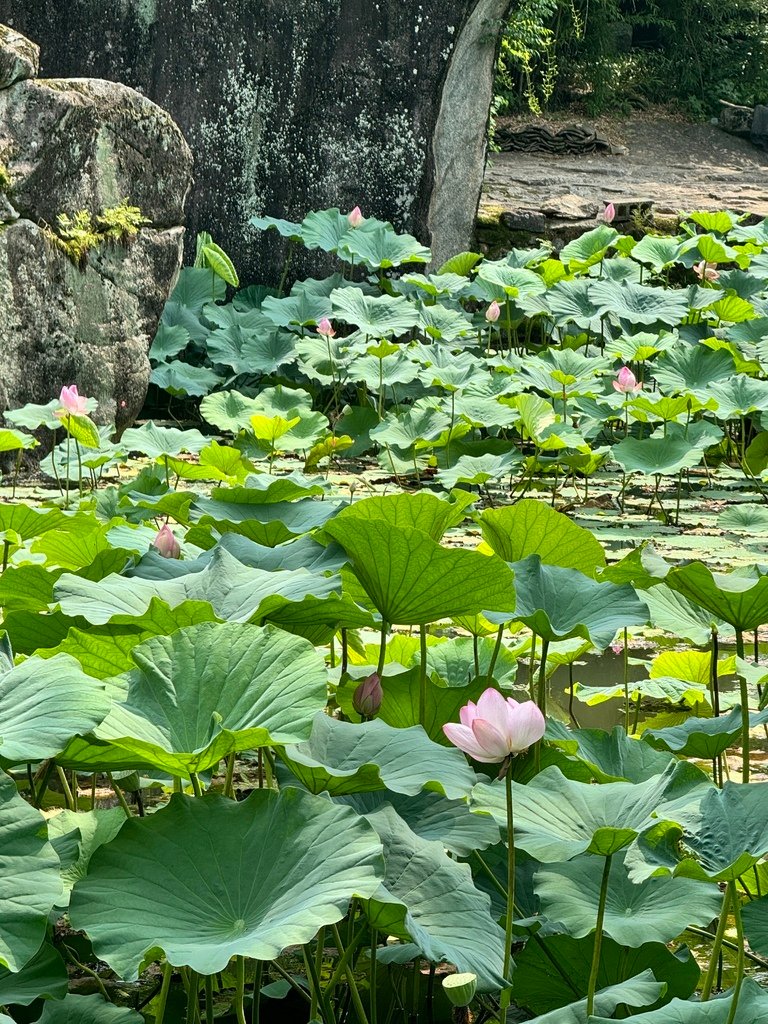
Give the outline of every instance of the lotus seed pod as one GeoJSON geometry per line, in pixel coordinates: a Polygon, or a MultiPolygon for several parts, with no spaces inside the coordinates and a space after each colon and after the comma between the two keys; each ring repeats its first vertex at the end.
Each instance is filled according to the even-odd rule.
{"type": "Polygon", "coordinates": [[[443,989],[448,999],[454,1007],[465,1007],[469,1005],[476,994],[477,984],[477,976],[472,973],[457,973],[445,977],[442,982],[443,989]]]}

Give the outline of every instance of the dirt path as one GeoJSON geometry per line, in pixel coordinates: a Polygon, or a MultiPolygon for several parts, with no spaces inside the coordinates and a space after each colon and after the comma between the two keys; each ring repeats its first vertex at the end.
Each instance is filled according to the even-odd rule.
{"type": "MultiPolygon", "coordinates": [[[[587,228],[606,202],[650,201],[659,220],[684,210],[726,208],[762,216],[768,215],[768,155],[747,141],[727,134],[711,123],[693,124],[665,114],[654,116],[646,114],[621,120],[600,120],[594,124],[601,136],[627,152],[621,155],[594,154],[561,156],[508,152],[490,154],[479,212],[480,230],[501,226],[513,231],[528,227],[535,234],[567,240],[587,228]],[[545,212],[555,207],[559,213],[545,212]]],[[[555,129],[578,122],[578,118],[546,120],[555,129]]]]}

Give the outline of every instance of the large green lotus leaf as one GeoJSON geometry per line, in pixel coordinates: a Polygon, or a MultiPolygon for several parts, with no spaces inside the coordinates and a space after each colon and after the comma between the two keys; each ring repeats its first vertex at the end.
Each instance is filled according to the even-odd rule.
{"type": "Polygon", "coordinates": [[[25,541],[54,530],[59,530],[66,527],[68,521],[62,511],[56,508],[46,509],[41,509],[22,504],[5,504],[0,507],[0,536],[11,534],[16,534],[21,541],[25,541]]]}
{"type": "Polygon", "coordinates": [[[431,250],[421,245],[412,235],[395,233],[390,225],[369,221],[356,229],[348,231],[341,240],[338,249],[338,256],[345,261],[358,264],[362,262],[372,270],[387,269],[410,263],[429,263],[432,258],[431,250]]]}
{"type": "Polygon", "coordinates": [[[427,533],[434,541],[439,541],[447,529],[464,521],[466,507],[473,501],[471,495],[457,491],[456,501],[445,501],[426,491],[415,494],[404,493],[366,498],[345,507],[334,519],[334,523],[343,523],[352,518],[365,521],[382,519],[394,527],[406,527],[427,533]]]}
{"type": "Polygon", "coordinates": [[[221,430],[226,430],[236,434],[241,430],[246,430],[250,428],[250,416],[263,411],[258,399],[245,396],[239,392],[232,390],[224,390],[207,396],[200,402],[200,412],[204,419],[221,430]]]}
{"type": "Polygon", "coordinates": [[[531,294],[540,294],[546,291],[546,286],[540,275],[528,269],[511,266],[506,259],[494,261],[485,260],[482,264],[477,275],[479,279],[499,286],[509,298],[514,298],[520,295],[531,294]]]}
{"type": "Polygon", "coordinates": [[[197,453],[209,443],[209,439],[197,430],[182,430],[159,426],[150,421],[137,428],[128,428],[121,437],[121,446],[127,451],[140,453],[150,458],[160,458],[164,456],[179,456],[182,452],[197,453]]]}
{"type": "Polygon", "coordinates": [[[63,905],[69,901],[69,895],[75,883],[86,875],[91,856],[99,847],[112,840],[126,821],[125,813],[121,807],[106,809],[99,809],[83,812],[64,810],[50,818],[48,822],[49,837],[62,862],[61,876],[64,888],[63,898],[59,905],[63,905]],[[64,844],[69,845],[70,841],[75,843],[74,856],[65,865],[63,856],[64,844]]]}
{"type": "MultiPolygon", "coordinates": [[[[330,298],[324,294],[303,292],[282,298],[269,296],[264,299],[261,307],[269,326],[291,327],[295,325],[306,326],[315,326],[324,318],[332,316],[332,309],[330,298]]],[[[295,347],[296,335],[281,335],[295,347]]],[[[209,341],[207,352],[211,353],[211,345],[209,341]]]]}
{"type": "Polygon", "coordinates": [[[578,683],[573,685],[573,692],[577,700],[589,706],[595,706],[611,699],[624,698],[628,692],[630,700],[635,702],[642,698],[676,704],[684,703],[691,707],[701,704],[707,704],[709,699],[708,689],[705,685],[681,680],[671,677],[644,679],[630,683],[626,692],[622,683],[604,687],[584,686],[578,683]]]}
{"type": "Polygon", "coordinates": [[[316,501],[310,498],[292,502],[275,501],[259,505],[247,502],[231,501],[225,502],[207,498],[198,498],[193,505],[193,514],[201,527],[213,527],[222,533],[233,532],[244,536],[257,543],[268,546],[276,546],[320,527],[344,505],[341,501],[316,501]]]}
{"type": "Polygon", "coordinates": [[[742,913],[744,928],[749,947],[756,953],[763,956],[768,956],[768,896],[764,896],[749,903],[743,908],[742,913]]]}
{"type": "Polygon", "coordinates": [[[449,852],[461,857],[469,857],[473,851],[486,849],[499,842],[499,829],[490,815],[472,814],[466,800],[450,800],[434,792],[423,792],[414,796],[409,796],[383,791],[337,797],[337,801],[351,806],[360,814],[367,815],[388,804],[392,807],[414,833],[424,840],[440,843],[449,852]]]}
{"type": "Polygon", "coordinates": [[[124,764],[135,754],[138,767],[148,763],[175,775],[204,771],[230,753],[275,744],[299,743],[310,736],[313,717],[326,703],[326,673],[322,658],[308,642],[271,626],[261,627],[235,623],[203,623],[178,630],[169,636],[151,638],[133,649],[132,658],[138,668],[126,675],[127,695],[123,702],[114,704],[108,716],[94,732],[94,736],[124,753],[124,764]]]}
{"type": "Polygon", "coordinates": [[[686,598],[682,593],[672,590],[663,583],[644,590],[643,596],[649,608],[650,614],[650,621],[655,627],[684,638],[699,646],[704,646],[710,641],[713,625],[721,635],[732,633],[732,628],[725,622],[686,598]]]}
{"type": "Polygon", "coordinates": [[[665,580],[666,585],[709,612],[731,624],[736,630],[753,631],[768,621],[768,576],[760,576],[714,573],[701,562],[697,561],[671,569],[665,580]]]}
{"type": "Polygon", "coordinates": [[[442,487],[448,490],[462,483],[480,487],[488,482],[509,475],[523,461],[520,453],[514,449],[500,454],[487,454],[475,456],[461,455],[450,468],[441,469],[436,478],[442,487]]]}
{"type": "Polygon", "coordinates": [[[510,568],[497,556],[486,557],[478,552],[442,547],[420,529],[397,527],[382,519],[365,520],[349,515],[342,521],[338,517],[326,524],[325,531],[342,546],[350,557],[355,572],[366,592],[386,622],[400,624],[423,624],[458,615],[471,614],[487,609],[498,610],[514,606],[514,577],[510,568]]]}
{"type": "Polygon", "coordinates": [[[648,234],[644,236],[632,250],[632,259],[651,266],[654,270],[659,271],[675,263],[686,249],[676,237],[657,236],[648,234]]]}
{"type": "Polygon", "coordinates": [[[768,407],[768,382],[747,377],[743,375],[737,375],[724,382],[713,384],[709,390],[709,394],[717,403],[717,408],[714,414],[718,420],[726,421],[738,416],[744,416],[756,411],[764,412],[768,407]]]}
{"type": "Polygon", "coordinates": [[[355,287],[338,288],[330,294],[335,319],[355,325],[362,334],[374,339],[401,335],[418,325],[419,319],[418,307],[403,297],[393,297],[388,295],[374,296],[365,295],[361,290],[355,287]]]}
{"type": "MultiPolygon", "coordinates": [[[[527,785],[514,784],[514,828],[516,845],[545,864],[566,861],[583,853],[605,856],[615,853],[629,845],[642,833],[654,825],[653,813],[661,802],[670,785],[673,773],[669,769],[662,774],[638,784],[619,782],[601,785],[586,784],[567,779],[557,767],[549,767],[527,785]]],[[[472,791],[472,809],[491,814],[502,828],[506,827],[506,805],[503,784],[497,780],[493,783],[479,783],[472,791]]]]}
{"type": "Polygon", "coordinates": [[[586,763],[600,782],[625,781],[635,783],[643,782],[662,773],[673,760],[672,755],[654,749],[640,740],[630,737],[621,726],[616,726],[610,733],[596,729],[570,729],[555,720],[549,720],[547,727],[547,740],[586,763]]]}
{"type": "Polygon", "coordinates": [[[48,568],[42,565],[25,563],[18,566],[9,566],[0,576],[0,605],[3,609],[24,610],[32,612],[38,612],[46,610],[53,599],[53,586],[64,570],[48,568]]]}
{"type": "MultiPolygon", "coordinates": [[[[744,982],[735,1016],[731,1019],[732,992],[703,1003],[697,1000],[674,999],[664,1007],[633,1016],[632,1020],[638,1024],[728,1024],[758,1024],[764,1020],[768,1014],[768,995],[764,987],[747,977],[744,982]]],[[[590,1017],[587,1024],[611,1024],[611,1019],[602,1017],[590,1017]]]]}
{"type": "Polygon", "coordinates": [[[583,278],[557,282],[546,295],[546,303],[553,313],[557,327],[571,322],[581,329],[599,330],[600,322],[598,307],[591,297],[591,282],[583,278]]]}
{"type": "Polygon", "coordinates": [[[169,634],[178,629],[201,622],[215,620],[215,613],[208,602],[186,601],[172,608],[157,598],[152,598],[146,612],[141,616],[123,624],[112,623],[83,629],[71,627],[57,647],[38,652],[40,658],[49,658],[61,653],[69,654],[78,660],[86,673],[98,679],[107,679],[120,674],[132,667],[130,653],[135,646],[152,636],[169,634]]]}
{"type": "MultiPolygon", "coordinates": [[[[635,948],[647,942],[670,942],[690,925],[707,926],[718,914],[722,905],[722,896],[717,886],[686,878],[653,878],[638,884],[631,883],[620,857],[611,864],[603,927],[603,931],[621,945],[635,948]]],[[[594,933],[604,864],[596,857],[585,855],[565,863],[548,866],[537,871],[534,880],[535,890],[540,899],[542,912],[576,939],[594,933]]]]}
{"type": "Polygon", "coordinates": [[[428,337],[450,343],[455,343],[468,336],[472,339],[468,344],[473,344],[475,340],[475,330],[471,322],[464,313],[438,304],[430,305],[419,303],[419,327],[428,337]]]}
{"type": "Polygon", "coordinates": [[[654,366],[654,376],[663,394],[682,394],[691,392],[706,401],[709,396],[709,387],[714,383],[729,380],[734,372],[734,360],[730,353],[723,349],[713,350],[705,346],[700,345],[691,347],[684,346],[663,354],[654,366]]]}
{"type": "MultiPolygon", "coordinates": [[[[577,636],[591,641],[600,651],[612,642],[618,630],[630,626],[644,624],[648,618],[648,608],[631,586],[597,582],[577,570],[543,564],[539,555],[532,555],[522,561],[514,564],[517,605],[506,617],[523,622],[539,636],[551,642],[577,636]]],[[[497,621],[501,617],[486,609],[490,621],[497,621]]]]}
{"type": "Polygon", "coordinates": [[[337,922],[346,914],[350,897],[371,898],[379,886],[383,868],[380,841],[370,825],[350,810],[290,787],[280,792],[257,790],[240,803],[217,796],[190,798],[175,793],[166,807],[152,815],[127,821],[116,838],[93,854],[87,876],[74,887],[70,912],[73,926],[88,932],[97,955],[125,979],[135,979],[146,952],[160,947],[174,966],[188,966],[205,976],[224,969],[234,954],[272,961],[288,946],[309,943],[321,926],[337,922]]]}
{"type": "Polygon", "coordinates": [[[289,332],[276,330],[256,331],[235,325],[226,329],[213,332],[207,342],[208,355],[212,362],[230,367],[235,375],[244,374],[273,374],[282,366],[296,361],[295,336],[289,332]]]}
{"type": "MultiPolygon", "coordinates": [[[[65,964],[57,950],[49,942],[44,942],[35,955],[16,974],[4,967],[0,967],[0,1005],[17,1004],[27,1006],[39,998],[61,1000],[67,994],[69,978],[65,964]]],[[[3,1019],[0,1015],[0,1024],[3,1019]]]]}
{"type": "Polygon", "coordinates": [[[434,963],[449,961],[461,971],[475,973],[481,991],[491,991],[503,987],[504,933],[491,915],[491,900],[475,887],[469,865],[455,861],[448,857],[441,843],[423,839],[413,831],[391,806],[385,805],[365,816],[380,837],[384,848],[385,870],[381,885],[367,905],[366,911],[372,925],[384,933],[414,942],[426,958],[434,963]]]}
{"type": "Polygon", "coordinates": [[[659,818],[667,818],[642,837],[627,856],[627,865],[633,882],[654,876],[668,874],[696,879],[723,882],[737,879],[768,853],[768,802],[761,784],[734,784],[727,781],[722,790],[711,787],[694,793],[689,803],[682,799],[659,809],[659,818]]]}
{"type": "Polygon", "coordinates": [[[249,220],[249,224],[260,230],[264,230],[275,229],[282,236],[294,241],[303,241],[301,224],[284,219],[267,216],[254,216],[249,220]]]}
{"type": "Polygon", "coordinates": [[[627,437],[611,449],[611,458],[620,465],[625,472],[630,474],[637,473],[647,476],[674,475],[685,469],[695,468],[701,461],[704,453],[704,448],[692,445],[690,441],[683,438],[665,437],[651,437],[642,439],[627,437]]]}
{"type": "MultiPolygon", "coordinates": [[[[300,239],[307,248],[312,249],[320,248],[327,252],[335,252],[341,239],[349,232],[350,228],[347,216],[341,213],[338,208],[331,208],[320,211],[311,211],[299,225],[300,239]]],[[[281,234],[288,230],[294,231],[295,226],[286,221],[278,222],[270,218],[261,218],[255,226],[276,227],[281,234]],[[266,220],[270,220],[270,224],[266,224],[266,220]],[[284,226],[290,224],[290,229],[284,226]]]]}
{"type": "Polygon", "coordinates": [[[596,281],[590,288],[591,299],[598,305],[599,314],[627,321],[633,324],[651,325],[659,322],[671,326],[677,325],[688,314],[689,308],[687,297],[683,292],[644,286],[639,284],[606,280],[596,281]]]}
{"type": "MultiPolygon", "coordinates": [[[[741,709],[737,706],[726,716],[711,718],[692,717],[677,725],[657,729],[651,728],[644,730],[642,738],[658,749],[672,751],[682,757],[712,760],[734,745],[740,740],[742,733],[741,709]]],[[[768,722],[768,709],[762,712],[750,714],[750,727],[754,728],[768,722]]]]}
{"type": "MultiPolygon", "coordinates": [[[[162,363],[152,369],[150,376],[151,383],[177,397],[186,396],[202,397],[225,381],[225,377],[207,367],[197,366],[177,360],[170,363],[162,363]]],[[[133,450],[141,451],[137,444],[133,450]]]]}
{"type": "Polygon", "coordinates": [[[325,598],[341,590],[339,577],[327,577],[302,569],[271,572],[245,566],[223,547],[218,547],[205,569],[175,579],[149,580],[112,575],[99,582],[93,582],[70,575],[63,576],[54,587],[54,596],[65,614],[80,615],[97,626],[125,617],[132,622],[146,613],[154,597],[174,608],[186,601],[208,601],[220,618],[243,622],[253,618],[264,619],[293,602],[299,602],[309,596],[325,598]]]}
{"type": "Polygon", "coordinates": [[[289,474],[274,476],[267,473],[257,473],[248,476],[245,486],[229,487],[215,487],[211,493],[211,498],[219,502],[252,505],[258,506],[278,502],[290,502],[297,498],[320,496],[328,491],[328,484],[321,477],[310,477],[297,470],[289,474]]]}
{"type": "Polygon", "coordinates": [[[388,789],[393,792],[413,796],[425,789],[441,793],[450,799],[462,799],[467,797],[476,781],[476,775],[469,767],[464,756],[457,749],[445,747],[431,741],[421,727],[394,728],[378,720],[360,724],[343,722],[320,713],[315,719],[311,736],[307,742],[285,748],[280,755],[297,779],[313,793],[326,791],[335,796],[388,789]]]}
{"type": "Polygon", "coordinates": [[[565,245],[559,255],[561,261],[572,271],[586,269],[602,260],[610,247],[619,237],[618,231],[606,224],[600,224],[595,228],[586,232],[565,245]]]}
{"type": "MultiPolygon", "coordinates": [[[[657,1001],[663,993],[663,984],[656,981],[652,971],[648,970],[635,977],[616,985],[609,986],[595,993],[594,1008],[599,1013],[612,1013],[620,1006],[645,1006],[657,1001]]],[[[529,1024],[587,1024],[587,1000],[585,998],[534,1018],[529,1024]]]]}
{"type": "MultiPolygon", "coordinates": [[[[531,941],[515,957],[514,998],[517,1003],[536,1013],[552,1013],[551,1024],[561,1024],[554,1012],[586,996],[594,942],[594,937],[577,939],[564,935],[551,935],[542,938],[541,942],[531,941]]],[[[685,946],[674,954],[662,943],[650,943],[634,949],[622,946],[606,936],[603,940],[597,984],[598,990],[605,991],[608,986],[624,984],[647,971],[668,988],[663,995],[658,991],[648,993],[648,1002],[635,1004],[641,1008],[656,1005],[675,996],[687,998],[694,990],[701,975],[696,961],[685,946]]],[[[585,1014],[579,1020],[579,1024],[586,1024],[585,1014]]]]}
{"type": "MultiPolygon", "coordinates": [[[[427,654],[428,671],[433,681],[445,687],[462,687],[475,678],[487,679],[496,647],[496,638],[481,637],[476,640],[466,636],[459,636],[429,647],[427,654]],[[475,642],[477,650],[477,672],[475,666],[475,642]]],[[[509,684],[515,679],[517,669],[517,655],[503,644],[498,651],[492,676],[498,683],[509,684]]],[[[420,658],[417,653],[414,658],[415,663],[420,663],[420,658]]]]}
{"type": "Polygon", "coordinates": [[[605,566],[605,556],[602,546],[590,532],[541,501],[524,499],[511,506],[498,509],[486,509],[479,518],[484,539],[498,555],[508,562],[518,562],[535,553],[540,556],[542,563],[578,570],[588,576],[594,576],[597,569],[605,566]]]}
{"type": "Polygon", "coordinates": [[[111,702],[109,694],[100,681],[86,674],[74,658],[66,654],[60,654],[48,660],[32,657],[0,675],[0,760],[6,764],[36,761],[54,757],[63,750],[73,735],[89,732],[106,718],[111,702]]]}
{"type": "Polygon", "coordinates": [[[80,996],[69,994],[62,1000],[47,1002],[37,1024],[143,1024],[144,1017],[136,1011],[107,1002],[99,995],[80,996]]]}
{"type": "MultiPolygon", "coordinates": [[[[392,445],[405,451],[430,447],[430,442],[435,442],[450,425],[450,418],[448,414],[432,406],[421,408],[414,407],[399,415],[391,412],[386,415],[378,426],[369,431],[370,438],[383,445],[392,445]]],[[[412,497],[435,497],[423,491],[412,497]]],[[[375,499],[363,499],[364,502],[375,499]]],[[[407,497],[403,494],[396,497],[407,497]]],[[[414,522],[405,525],[416,525],[414,522]]]]}
{"type": "Polygon", "coordinates": [[[4,773],[0,773],[0,964],[17,973],[36,953],[44,940],[50,911],[61,895],[62,886],[59,874],[59,860],[46,835],[45,823],[41,814],[18,795],[15,783],[4,773]]]}

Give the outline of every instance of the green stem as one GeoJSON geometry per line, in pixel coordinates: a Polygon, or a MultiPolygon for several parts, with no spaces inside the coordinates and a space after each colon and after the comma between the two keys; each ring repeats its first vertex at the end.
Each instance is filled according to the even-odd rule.
{"type": "Polygon", "coordinates": [[[609,855],[605,859],[598,906],[592,964],[589,977],[587,997],[587,1017],[592,1016],[594,1009],[594,1001],[600,964],[600,959],[603,931],[603,927],[611,864],[613,855],[609,855]]]}
{"type": "Polygon", "coordinates": [[[327,994],[322,991],[319,976],[316,970],[314,961],[307,945],[302,946],[302,954],[307,974],[307,978],[311,993],[313,1006],[316,998],[323,1019],[327,1022],[335,1021],[335,1017],[331,1008],[331,1004],[327,994]]]}
{"type": "MultiPolygon", "coordinates": [[[[742,783],[749,783],[750,779],[750,724],[748,688],[746,676],[740,671],[739,677],[741,709],[742,733],[742,783]]],[[[744,660],[744,648],[742,632],[739,628],[736,632],[736,657],[744,660]]]]}
{"type": "Polygon", "coordinates": [[[264,964],[259,959],[256,964],[253,988],[253,996],[251,1024],[260,1024],[261,992],[264,964]]]}
{"type": "Polygon", "coordinates": [[[201,797],[203,794],[203,792],[196,772],[190,772],[189,775],[195,797],[201,797]]]}
{"type": "MultiPolygon", "coordinates": [[[[505,981],[509,980],[511,965],[511,952],[513,940],[515,885],[515,854],[512,783],[511,772],[511,765],[508,760],[505,765],[505,784],[507,827],[507,903],[505,925],[505,941],[503,974],[505,981]]],[[[502,991],[500,1006],[503,1011],[511,1004],[511,987],[507,987],[502,991]]]]}
{"type": "MultiPolygon", "coordinates": [[[[187,1024],[198,1024],[199,1018],[199,984],[197,972],[190,970],[188,977],[187,1000],[187,1024]]],[[[238,1024],[245,1024],[245,1022],[238,1021],[238,1024]]]]}
{"type": "Polygon", "coordinates": [[[546,716],[547,703],[546,665],[549,642],[547,639],[542,638],[542,647],[540,659],[538,685],[537,698],[537,702],[542,714],[546,716]]]}
{"type": "Polygon", "coordinates": [[[304,1001],[311,1005],[311,998],[303,986],[298,984],[290,974],[284,970],[276,960],[270,961],[270,970],[276,971],[292,988],[304,1001]]]}
{"type": "MultiPolygon", "coordinates": [[[[316,940],[315,963],[315,974],[319,980],[322,975],[322,967],[324,954],[325,940],[325,928],[324,926],[319,929],[316,940]]],[[[317,1015],[320,994],[319,987],[313,986],[311,997],[310,1020],[314,1019],[317,1015]]]]}
{"type": "Polygon", "coordinates": [[[381,627],[379,654],[378,662],[376,671],[381,682],[383,677],[386,649],[387,627],[386,621],[382,620],[381,627]]]}
{"type": "Polygon", "coordinates": [[[167,960],[163,967],[163,978],[158,1000],[157,1008],[155,1012],[155,1024],[163,1024],[166,1006],[172,978],[173,968],[167,960]]]}
{"type": "Polygon", "coordinates": [[[234,752],[227,756],[227,765],[224,789],[224,795],[231,798],[234,798],[234,787],[233,782],[235,762],[235,754],[234,752]]]}
{"type": "Polygon", "coordinates": [[[740,898],[734,881],[729,881],[728,886],[731,892],[731,899],[735,924],[738,950],[737,955],[736,979],[732,993],[730,1009],[726,1024],[734,1024],[745,973],[745,958],[744,937],[740,898]]]}
{"type": "Polygon", "coordinates": [[[213,975],[208,975],[204,977],[205,997],[206,1024],[214,1024],[214,1008],[213,985],[213,975]]]}
{"type": "Polygon", "coordinates": [[[501,647],[504,628],[503,623],[498,629],[496,641],[487,672],[487,679],[488,683],[491,683],[493,679],[493,675],[500,651],[501,647]]]}
{"type": "Polygon", "coordinates": [[[115,782],[111,773],[107,772],[107,777],[121,807],[128,818],[133,816],[129,806],[120,787],[115,782]]]}
{"type": "Polygon", "coordinates": [[[625,709],[625,730],[629,735],[630,715],[629,678],[628,651],[628,630],[624,626],[623,635],[623,663],[624,685],[625,709]]]}
{"type": "Polygon", "coordinates": [[[377,1008],[377,951],[378,933],[376,929],[372,927],[370,941],[370,978],[369,982],[370,992],[370,1024],[377,1024],[378,1017],[377,1008]]]}
{"type": "MultiPolygon", "coordinates": [[[[347,981],[350,991],[354,1008],[359,1020],[363,1024],[369,1024],[357,986],[351,964],[346,959],[345,972],[347,981]]],[[[337,948],[344,960],[344,948],[340,934],[337,925],[333,924],[331,928],[337,948]]]]}
{"type": "Polygon", "coordinates": [[[63,789],[65,800],[68,808],[72,810],[77,811],[76,803],[64,771],[59,765],[56,765],[56,772],[63,789]]]}
{"type": "Polygon", "coordinates": [[[236,1016],[237,1024],[247,1024],[245,1017],[244,1005],[245,985],[245,958],[242,956],[236,956],[236,986],[234,1008],[236,1016]]]}
{"type": "Polygon", "coordinates": [[[720,917],[711,952],[709,965],[701,991],[701,1001],[705,1002],[709,1000],[711,992],[716,975],[718,962],[727,927],[728,914],[731,897],[731,891],[729,886],[724,894],[720,917]]]}
{"type": "Polygon", "coordinates": [[[73,965],[86,974],[94,979],[104,1000],[108,1003],[112,1001],[98,973],[79,961],[72,950],[66,944],[62,943],[62,947],[66,957],[73,965]]]}
{"type": "Polygon", "coordinates": [[[427,683],[427,628],[423,623],[420,627],[420,661],[419,684],[419,723],[426,728],[427,683]]]}

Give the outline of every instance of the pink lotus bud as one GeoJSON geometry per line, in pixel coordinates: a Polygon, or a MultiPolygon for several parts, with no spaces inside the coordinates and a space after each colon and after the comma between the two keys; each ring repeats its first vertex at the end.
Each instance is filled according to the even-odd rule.
{"type": "Polygon", "coordinates": [[[496,323],[499,319],[501,311],[498,301],[494,300],[488,307],[485,314],[486,320],[490,323],[496,323]]]}
{"type": "Polygon", "coordinates": [[[601,219],[608,224],[612,223],[615,219],[616,213],[615,207],[613,203],[609,202],[605,207],[601,215],[601,219]]]}
{"type": "Polygon", "coordinates": [[[328,338],[334,337],[336,333],[330,321],[327,317],[323,317],[319,322],[317,326],[317,333],[328,338]]]}
{"type": "Polygon", "coordinates": [[[167,523],[162,526],[151,545],[162,557],[176,559],[180,558],[181,552],[181,548],[179,543],[167,523]]]}
{"type": "Polygon", "coordinates": [[[365,218],[363,216],[360,207],[356,206],[349,214],[347,219],[350,227],[355,228],[359,227],[363,223],[365,218]]]}
{"type": "Polygon", "coordinates": [[[716,268],[716,264],[707,262],[702,260],[692,268],[699,280],[711,282],[715,282],[719,279],[720,275],[716,268]]]}
{"type": "Polygon", "coordinates": [[[635,376],[628,366],[623,366],[619,371],[617,375],[617,379],[613,381],[613,386],[616,391],[620,393],[626,394],[639,392],[642,388],[642,383],[638,382],[635,376]]]}
{"type": "Polygon", "coordinates": [[[624,650],[623,643],[615,643],[611,645],[612,652],[616,655],[621,655],[624,650]]]}
{"type": "Polygon", "coordinates": [[[444,734],[453,744],[476,760],[486,763],[498,763],[506,760],[510,755],[523,752],[543,737],[547,723],[537,705],[531,701],[520,703],[512,698],[506,698],[497,690],[488,687],[481,695],[476,703],[470,702],[460,709],[460,723],[449,723],[443,726],[444,734]]]}
{"type": "Polygon", "coordinates": [[[56,411],[56,415],[61,418],[71,415],[85,415],[87,411],[87,398],[79,395],[77,385],[74,385],[62,387],[59,400],[62,408],[56,411]]]}
{"type": "Polygon", "coordinates": [[[381,707],[383,696],[383,692],[378,674],[374,673],[359,683],[353,694],[352,703],[356,712],[365,718],[372,718],[378,713],[381,707]]]}

